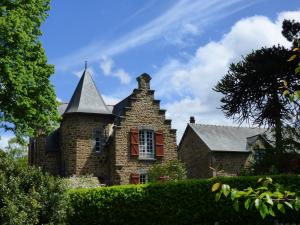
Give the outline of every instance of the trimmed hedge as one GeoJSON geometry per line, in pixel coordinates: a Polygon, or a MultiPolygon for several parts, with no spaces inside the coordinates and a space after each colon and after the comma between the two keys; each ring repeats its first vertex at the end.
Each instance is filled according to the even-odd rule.
{"type": "MultiPolygon", "coordinates": [[[[223,199],[218,202],[214,202],[215,195],[211,191],[211,186],[218,181],[240,189],[250,186],[255,187],[258,177],[238,177],[234,178],[221,178],[205,180],[189,180],[178,182],[157,183],[153,184],[140,185],[117,186],[104,188],[84,189],[70,190],[68,193],[72,211],[69,215],[69,223],[73,225],[79,224],[92,225],[179,225],[195,224],[208,225],[218,222],[220,225],[225,224],[242,224],[244,225],[274,224],[274,218],[262,219],[257,211],[247,211],[242,209],[237,213],[232,206],[232,202],[227,199],[223,199]]],[[[299,191],[300,183],[300,176],[273,176],[273,180],[294,191],[299,191]]],[[[276,220],[283,222],[300,222],[300,213],[295,211],[290,210],[283,214],[276,210],[276,220]]]]}

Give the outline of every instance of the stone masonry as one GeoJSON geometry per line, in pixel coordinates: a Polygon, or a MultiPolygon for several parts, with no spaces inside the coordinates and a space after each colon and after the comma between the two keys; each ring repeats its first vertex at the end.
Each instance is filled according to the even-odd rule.
{"type": "Polygon", "coordinates": [[[113,177],[113,183],[120,183],[125,184],[130,182],[130,173],[139,173],[139,171],[146,171],[154,164],[159,163],[163,164],[171,160],[177,159],[176,138],[176,130],[171,129],[171,120],[165,119],[165,110],[160,110],[160,101],[154,99],[154,91],[150,90],[149,75],[143,75],[138,78],[138,89],[135,89],[129,98],[129,105],[125,108],[124,113],[120,118],[117,125],[115,126],[114,137],[115,153],[114,157],[115,165],[113,177]],[[153,131],[161,130],[163,131],[164,141],[164,156],[158,158],[147,160],[141,160],[137,157],[132,157],[130,154],[130,141],[129,134],[131,128],[146,129],[155,130],[153,131]]]}
{"type": "Polygon", "coordinates": [[[213,176],[213,172],[210,168],[212,165],[212,154],[209,150],[208,146],[200,139],[199,138],[191,128],[188,128],[186,132],[186,137],[180,144],[180,151],[178,151],[179,158],[183,163],[184,161],[187,171],[187,177],[190,178],[208,178],[213,176]]]}
{"type": "Polygon", "coordinates": [[[252,159],[251,149],[247,149],[247,138],[258,134],[264,132],[264,129],[239,127],[222,126],[195,124],[195,119],[192,117],[184,133],[178,148],[178,155],[180,160],[185,163],[187,170],[187,174],[188,178],[207,178],[215,176],[235,176],[240,174],[243,169],[247,167],[252,159]]]}
{"type": "Polygon", "coordinates": [[[85,71],[77,87],[69,104],[62,115],[62,121],[57,131],[58,135],[56,139],[51,139],[48,137],[38,137],[31,140],[29,150],[29,164],[39,166],[50,173],[62,176],[71,176],[92,175],[99,178],[101,182],[109,185],[114,184],[125,184],[132,183],[131,176],[134,174],[146,174],[149,168],[155,164],[159,163],[163,164],[171,160],[177,159],[176,130],[171,128],[171,120],[165,118],[165,110],[160,109],[160,101],[154,99],[154,90],[150,90],[150,83],[151,77],[147,74],[143,74],[137,78],[138,84],[138,88],[133,90],[132,94],[115,106],[114,109],[107,113],[108,107],[104,105],[100,94],[96,97],[87,92],[90,90],[97,94],[98,93],[90,75],[85,71]],[[146,160],[139,157],[131,155],[131,151],[130,132],[132,128],[139,130],[147,129],[155,132],[159,131],[163,142],[163,155],[146,160]],[[93,151],[92,133],[96,129],[100,129],[108,137],[100,143],[104,146],[102,150],[97,152],[93,151]],[[93,103],[97,99],[101,102],[89,108],[88,103],[93,103]],[[49,144],[53,144],[55,142],[55,149],[47,150],[49,144]]]}

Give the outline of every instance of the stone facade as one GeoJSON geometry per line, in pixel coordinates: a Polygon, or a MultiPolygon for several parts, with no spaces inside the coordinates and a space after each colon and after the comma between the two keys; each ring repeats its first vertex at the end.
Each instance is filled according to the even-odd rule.
{"type": "Polygon", "coordinates": [[[46,149],[46,142],[47,138],[45,136],[41,136],[31,140],[28,157],[29,163],[31,165],[37,165],[49,173],[54,175],[60,173],[59,169],[60,157],[58,153],[58,149],[52,151],[48,151],[48,149],[46,149]]]}
{"type": "MultiPolygon", "coordinates": [[[[160,109],[160,101],[154,99],[154,91],[150,89],[150,83],[151,77],[147,74],[143,74],[137,78],[138,84],[138,88],[133,90],[131,95],[116,105],[111,114],[87,113],[80,112],[64,113],[62,122],[58,130],[59,142],[58,148],[47,153],[47,141],[52,141],[45,137],[39,137],[31,140],[29,155],[29,160],[31,165],[39,166],[54,174],[63,176],[82,175],[90,174],[99,178],[101,182],[109,185],[114,184],[121,184],[136,183],[136,180],[132,183],[132,175],[147,174],[147,170],[156,163],[164,163],[170,160],[177,159],[176,134],[176,130],[171,128],[171,120],[165,119],[165,110],[160,109]],[[133,128],[138,130],[148,130],[154,133],[154,146],[158,140],[155,139],[156,132],[160,131],[161,139],[163,142],[163,156],[144,159],[138,156],[132,156],[131,152],[132,148],[131,144],[130,133],[133,128]],[[93,149],[93,130],[100,129],[105,138],[101,140],[101,151],[95,152],[93,149]]],[[[158,149],[154,147],[154,152],[158,149]]]]}
{"type": "Polygon", "coordinates": [[[239,175],[242,170],[248,166],[252,159],[251,150],[246,149],[247,137],[252,135],[254,133],[263,132],[263,130],[254,130],[250,128],[244,128],[208,125],[203,125],[191,123],[187,125],[187,126],[178,148],[178,155],[180,160],[185,163],[187,170],[187,174],[188,178],[207,178],[215,176],[234,176],[239,175]],[[227,132],[230,134],[223,134],[227,132]]]}
{"type": "Polygon", "coordinates": [[[213,171],[209,168],[213,166],[212,163],[212,153],[208,147],[189,126],[186,131],[185,137],[180,144],[180,147],[178,153],[179,159],[184,162],[187,170],[187,178],[208,178],[213,176],[213,171]]]}
{"type": "Polygon", "coordinates": [[[129,104],[118,122],[118,124],[115,128],[114,135],[114,140],[115,152],[114,159],[116,167],[114,170],[113,179],[113,183],[129,183],[130,175],[132,173],[138,174],[142,171],[147,171],[154,163],[164,163],[170,160],[177,159],[176,134],[176,130],[171,129],[171,121],[165,119],[165,111],[160,109],[159,101],[154,100],[154,91],[149,89],[148,85],[143,85],[144,80],[142,79],[139,83],[139,89],[135,89],[129,99],[129,104]],[[130,138],[129,136],[131,128],[137,128],[138,130],[145,129],[153,130],[154,132],[159,130],[163,131],[164,139],[163,137],[164,153],[164,157],[157,157],[154,159],[144,160],[131,156],[130,151],[130,138]]]}
{"type": "Polygon", "coordinates": [[[244,152],[213,152],[211,162],[212,160],[212,168],[216,169],[213,174],[215,176],[222,176],[220,175],[229,176],[234,176],[239,175],[241,171],[245,168],[246,168],[249,163],[250,157],[250,153],[248,152],[242,153],[244,152]]]}

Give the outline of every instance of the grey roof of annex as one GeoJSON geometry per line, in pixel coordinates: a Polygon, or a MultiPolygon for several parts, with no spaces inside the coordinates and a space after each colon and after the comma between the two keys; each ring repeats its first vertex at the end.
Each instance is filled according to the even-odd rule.
{"type": "Polygon", "coordinates": [[[247,138],[253,136],[264,133],[267,129],[257,128],[238,127],[226,126],[207,125],[199,124],[190,124],[189,125],[195,132],[205,143],[209,147],[211,151],[242,152],[248,152],[249,150],[247,147],[247,138]]]}

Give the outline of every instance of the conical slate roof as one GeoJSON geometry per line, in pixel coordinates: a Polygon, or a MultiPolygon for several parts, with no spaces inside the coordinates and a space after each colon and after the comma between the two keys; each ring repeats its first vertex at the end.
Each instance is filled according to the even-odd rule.
{"type": "Polygon", "coordinates": [[[111,114],[111,112],[107,107],[103,99],[98,91],[96,86],[90,74],[87,70],[85,70],[80,80],[70,101],[65,112],[66,114],[69,113],[84,113],[107,114],[111,114]]]}

